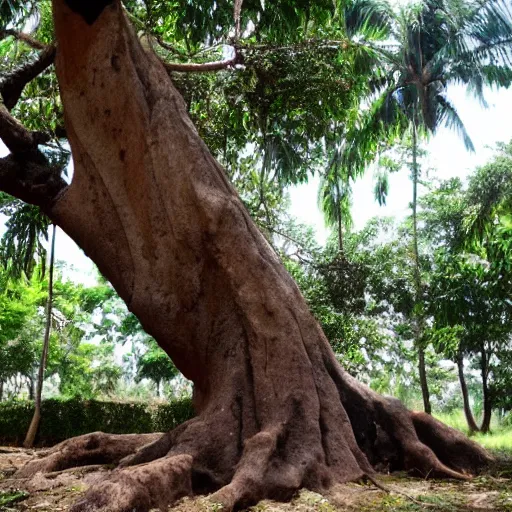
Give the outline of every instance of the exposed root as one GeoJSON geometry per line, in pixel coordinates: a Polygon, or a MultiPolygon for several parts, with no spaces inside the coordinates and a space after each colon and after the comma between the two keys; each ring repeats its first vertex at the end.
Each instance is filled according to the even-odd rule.
{"type": "Polygon", "coordinates": [[[71,512],[90,512],[96,510],[103,510],[111,512],[141,512],[156,508],[163,510],[178,499],[192,494],[191,475],[192,457],[187,455],[178,455],[160,459],[147,464],[116,470],[111,474],[108,480],[95,485],[88,491],[83,499],[78,502],[71,508],[71,512]]]}
{"type": "Polygon", "coordinates": [[[150,462],[157,459],[165,456],[171,448],[172,444],[172,433],[166,433],[154,441],[140,447],[135,452],[128,455],[121,460],[118,466],[121,468],[150,462]]]}
{"type": "Polygon", "coordinates": [[[136,450],[141,446],[162,436],[162,434],[138,434],[118,435],[96,432],[69,439],[59,444],[47,451],[44,457],[31,460],[16,473],[16,478],[28,478],[39,472],[48,473],[64,470],[68,468],[97,464],[117,464],[120,460],[136,450]]]}
{"type": "Polygon", "coordinates": [[[468,474],[477,474],[494,460],[492,456],[481,446],[458,431],[449,427],[431,416],[420,412],[409,412],[419,440],[430,448],[443,465],[448,465],[459,473],[468,476],[468,474]]]}
{"type": "Polygon", "coordinates": [[[284,501],[290,499],[301,485],[307,466],[301,468],[279,461],[276,456],[277,441],[280,433],[277,428],[270,432],[261,432],[246,441],[243,453],[232,481],[213,495],[211,500],[222,504],[228,510],[244,508],[266,498],[284,501]]]}
{"type": "Polygon", "coordinates": [[[83,474],[103,469],[106,466],[99,464],[92,464],[94,465],[81,466],[69,468],[59,471],[50,472],[45,474],[45,478],[50,479],[56,478],[62,474],[71,473],[78,473],[83,474]]]}
{"type": "Polygon", "coordinates": [[[227,511],[245,508],[263,499],[288,500],[302,487],[319,492],[326,491],[333,484],[366,477],[383,491],[400,493],[418,505],[426,505],[401,492],[385,486],[374,478],[371,465],[387,464],[387,470],[403,469],[422,477],[441,477],[467,479],[490,459],[484,450],[464,436],[427,415],[410,412],[396,399],[382,397],[358,383],[340,369],[335,371],[321,392],[317,405],[306,408],[300,393],[289,397],[278,411],[273,422],[264,427],[256,418],[253,400],[227,400],[236,406],[229,407],[215,403],[201,415],[185,423],[167,434],[120,436],[96,433],[68,440],[48,451],[45,457],[33,460],[18,472],[17,477],[29,477],[38,472],[46,473],[48,477],[57,476],[75,466],[98,469],[104,464],[118,465],[101,483],[94,484],[71,511],[146,512],[152,508],[165,509],[182,496],[215,492],[211,499],[222,504],[227,511]],[[333,387],[337,400],[328,400],[329,385],[333,387]]]}

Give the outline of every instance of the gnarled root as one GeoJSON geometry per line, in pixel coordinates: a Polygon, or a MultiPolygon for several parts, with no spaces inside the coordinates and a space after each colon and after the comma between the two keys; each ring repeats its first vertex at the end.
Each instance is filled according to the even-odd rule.
{"type": "Polygon", "coordinates": [[[88,512],[92,510],[103,510],[120,512],[145,511],[155,508],[165,511],[167,506],[182,497],[192,494],[191,475],[192,457],[188,455],[176,455],[162,458],[151,463],[126,468],[113,471],[109,479],[92,487],[87,493],[85,497],[74,505],[70,511],[75,512],[88,512]]]}
{"type": "Polygon", "coordinates": [[[44,457],[31,460],[16,473],[16,478],[28,478],[40,472],[45,474],[74,467],[96,464],[116,464],[122,459],[135,451],[140,447],[160,438],[162,434],[130,434],[124,435],[106,434],[102,432],[96,432],[69,439],[55,446],[46,452],[44,457]]]}
{"type": "Polygon", "coordinates": [[[119,436],[97,433],[68,440],[47,452],[46,457],[32,461],[19,471],[18,476],[27,477],[39,471],[46,473],[79,465],[103,463],[118,464],[105,481],[93,485],[73,508],[73,512],[97,511],[122,512],[132,511],[145,512],[153,508],[164,509],[183,495],[214,493],[211,500],[219,502],[228,510],[244,508],[266,498],[288,500],[301,486],[316,491],[325,491],[334,483],[358,480],[369,474],[373,478],[374,469],[394,470],[403,469],[423,477],[442,477],[467,479],[491,459],[484,449],[461,434],[425,414],[410,412],[397,400],[380,396],[357,382],[340,368],[327,364],[326,372],[330,377],[322,388],[317,388],[317,405],[300,390],[286,400],[275,413],[274,421],[263,423],[257,418],[255,403],[250,395],[236,396],[223,403],[211,402],[202,414],[166,434],[119,436]]]}

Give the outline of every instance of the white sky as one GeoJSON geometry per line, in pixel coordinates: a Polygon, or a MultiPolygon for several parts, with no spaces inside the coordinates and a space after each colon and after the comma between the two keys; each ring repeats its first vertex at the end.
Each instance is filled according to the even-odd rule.
{"type": "MultiPolygon", "coordinates": [[[[475,153],[467,152],[462,141],[456,133],[444,127],[438,130],[437,134],[430,140],[426,147],[429,154],[428,166],[436,169],[435,175],[442,180],[457,176],[463,178],[478,166],[482,165],[492,157],[493,149],[497,142],[509,142],[512,138],[512,94],[512,88],[496,90],[487,89],[485,95],[488,105],[486,110],[477,101],[466,94],[464,86],[451,86],[448,92],[448,96],[455,106],[466,127],[475,147],[475,153]]],[[[407,171],[390,175],[389,193],[386,207],[381,207],[373,200],[373,173],[370,169],[364,177],[356,182],[353,187],[353,206],[352,213],[355,229],[361,229],[373,216],[405,216],[412,197],[412,185],[407,171]]],[[[290,213],[299,220],[314,227],[317,233],[318,242],[323,243],[328,235],[323,219],[316,202],[319,179],[315,178],[308,183],[290,189],[291,205],[290,213]]]]}
{"type": "MultiPolygon", "coordinates": [[[[467,96],[463,87],[450,87],[449,92],[450,98],[455,105],[473,141],[476,151],[472,154],[467,152],[457,134],[445,128],[440,129],[427,146],[430,156],[429,166],[437,169],[436,176],[443,179],[455,176],[464,177],[476,167],[483,164],[491,158],[495,144],[500,141],[507,142],[512,140],[512,121],[512,89],[495,91],[487,90],[485,95],[490,108],[485,109],[479,105],[477,101],[467,96]]],[[[375,216],[406,216],[413,189],[407,171],[392,174],[390,178],[390,189],[386,207],[381,207],[373,200],[373,177],[371,169],[363,178],[356,182],[353,188],[353,209],[352,213],[356,230],[362,228],[368,220],[375,216]]],[[[328,235],[322,216],[317,206],[317,196],[318,178],[312,178],[309,183],[289,189],[291,201],[290,213],[300,221],[314,227],[319,242],[324,243],[328,235]]],[[[59,230],[57,236],[56,250],[58,260],[64,260],[75,269],[69,271],[69,278],[92,285],[95,281],[95,273],[93,264],[67,235],[59,230]]],[[[0,218],[0,235],[3,230],[4,219],[0,218]]],[[[6,152],[4,148],[0,148],[0,156],[6,152]]]]}

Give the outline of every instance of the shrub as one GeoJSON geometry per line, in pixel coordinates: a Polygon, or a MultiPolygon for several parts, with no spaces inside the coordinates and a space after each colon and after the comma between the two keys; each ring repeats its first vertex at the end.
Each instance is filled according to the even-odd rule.
{"type": "MultiPolygon", "coordinates": [[[[37,441],[37,445],[51,445],[74,436],[96,431],[121,434],[126,433],[146,433],[170,430],[194,416],[191,399],[187,398],[168,403],[151,406],[143,403],[111,402],[75,398],[66,400],[60,399],[45,399],[42,404],[42,416],[37,441]]],[[[9,401],[0,403],[0,444],[21,444],[28,429],[33,413],[34,403],[30,401],[9,401]]]]}

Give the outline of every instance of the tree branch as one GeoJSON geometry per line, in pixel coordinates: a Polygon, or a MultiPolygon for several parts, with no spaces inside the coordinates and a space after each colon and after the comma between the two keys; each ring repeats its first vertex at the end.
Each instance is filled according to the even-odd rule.
{"type": "Polygon", "coordinates": [[[179,56],[183,56],[183,52],[182,52],[172,45],[163,40],[160,36],[154,36],[156,41],[160,46],[166,50],[171,52],[179,56]]]}
{"type": "Polygon", "coordinates": [[[17,31],[10,29],[4,29],[0,31],[0,39],[3,39],[9,36],[11,36],[18,40],[23,42],[29,46],[34,49],[41,50],[45,50],[47,47],[47,45],[37,40],[28,34],[17,31]]]}
{"type": "Polygon", "coordinates": [[[167,71],[172,72],[209,72],[222,70],[234,66],[237,62],[237,57],[235,56],[234,58],[221,61],[217,61],[204,63],[169,63],[162,60],[162,63],[167,71]]]}
{"type": "Polygon", "coordinates": [[[32,132],[28,130],[18,121],[12,116],[4,106],[0,104],[0,138],[12,153],[22,153],[37,150],[38,144],[42,144],[50,140],[50,136],[40,132],[32,132]]]}
{"type": "Polygon", "coordinates": [[[0,190],[26,202],[39,206],[48,211],[53,205],[55,201],[68,186],[61,176],[61,172],[58,168],[50,166],[45,156],[36,150],[22,154],[12,154],[0,160],[0,190]]]}
{"type": "Polygon", "coordinates": [[[0,93],[3,99],[5,106],[10,110],[16,105],[26,85],[49,67],[54,62],[56,50],[56,45],[46,46],[37,59],[16,69],[11,73],[3,78],[0,82],[0,93]]]}

